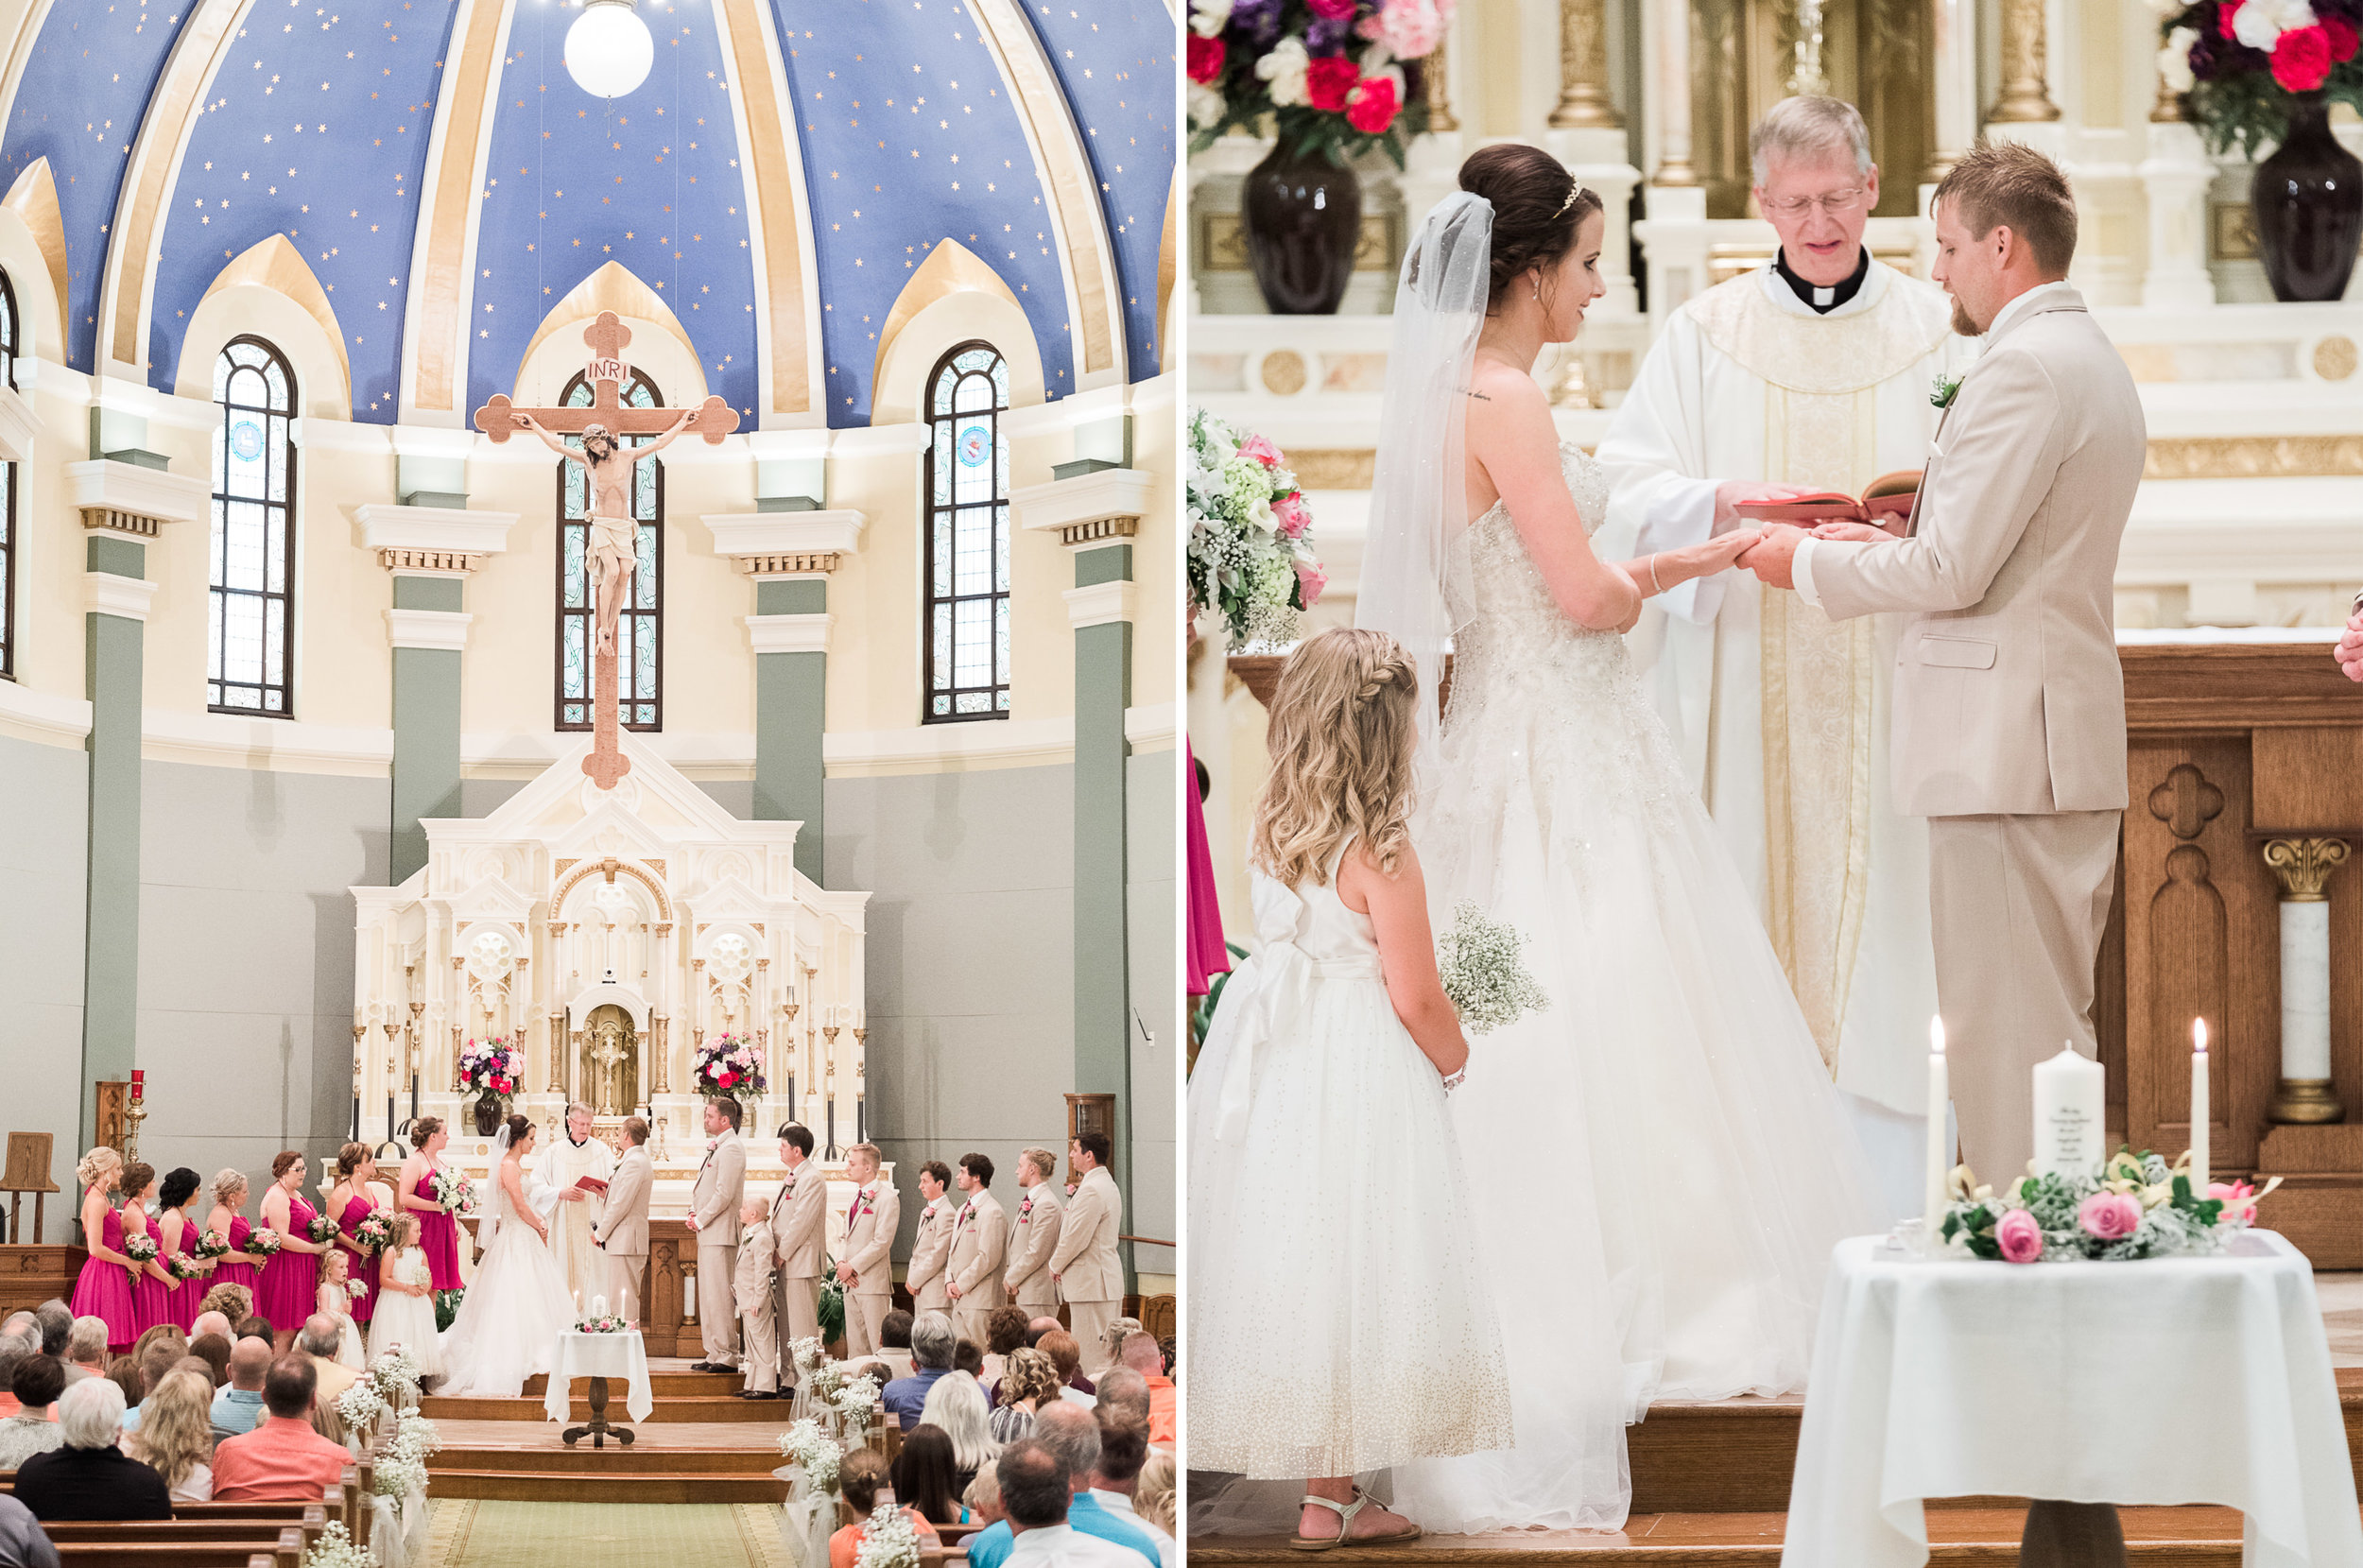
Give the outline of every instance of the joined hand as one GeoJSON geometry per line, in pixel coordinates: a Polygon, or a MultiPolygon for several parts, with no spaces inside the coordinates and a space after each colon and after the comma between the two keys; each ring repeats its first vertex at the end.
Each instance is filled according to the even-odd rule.
{"type": "Polygon", "coordinates": [[[2335,657],[2343,673],[2352,681],[2363,682],[2363,610],[2358,610],[2350,619],[2335,649],[2335,657]]]}

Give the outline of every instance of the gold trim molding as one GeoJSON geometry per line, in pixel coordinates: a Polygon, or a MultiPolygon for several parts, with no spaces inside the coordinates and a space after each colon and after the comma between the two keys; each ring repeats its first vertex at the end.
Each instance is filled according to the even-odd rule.
{"type": "Polygon", "coordinates": [[[1071,547],[1084,545],[1114,539],[1137,536],[1140,518],[1136,515],[1118,514],[1085,522],[1062,526],[1059,530],[1061,545],[1071,547]]]}
{"type": "Polygon", "coordinates": [[[161,537],[163,520],[156,517],[102,507],[79,508],[80,522],[86,530],[99,530],[136,535],[146,538],[161,537]]]}
{"type": "Polygon", "coordinates": [[[478,570],[486,557],[481,553],[403,547],[381,547],[378,551],[380,567],[391,572],[437,572],[469,574],[478,570]]]}
{"type": "Polygon", "coordinates": [[[801,218],[795,193],[795,160],[790,154],[780,111],[784,88],[775,91],[766,24],[752,0],[722,0],[738,97],[747,121],[747,146],[763,242],[771,377],[770,401],[774,412],[809,414],[813,407],[801,218]]]}
{"type": "Polygon", "coordinates": [[[2269,838],[2262,848],[2264,862],[2281,886],[2281,903],[2326,903],[2328,879],[2349,858],[2350,845],[2340,837],[2269,838]]]}
{"type": "MultiPolygon", "coordinates": [[[[703,374],[696,347],[675,315],[660,295],[621,264],[611,260],[593,272],[554,305],[540,323],[522,354],[511,386],[522,386],[525,370],[541,345],[555,333],[578,322],[595,319],[602,311],[612,311],[628,320],[650,322],[673,336],[703,374]]],[[[706,394],[702,379],[695,396],[676,392],[676,401],[685,405],[700,401],[706,394]]]]}
{"type": "Polygon", "coordinates": [[[335,311],[316,275],[285,234],[274,233],[252,246],[223,267],[207,287],[199,302],[228,289],[252,284],[280,294],[298,304],[323,329],[335,351],[343,384],[338,405],[349,408],[354,399],[349,356],[335,311]]]}
{"type": "MultiPolygon", "coordinates": [[[[69,310],[67,251],[54,177],[46,156],[37,159],[22,172],[5,198],[5,205],[23,217],[43,258],[54,288],[60,328],[69,310]]],[[[62,340],[53,347],[60,363],[66,356],[62,340]]]]}
{"type": "MultiPolygon", "coordinates": [[[[965,291],[999,298],[1023,312],[1024,308],[1006,281],[989,264],[957,241],[947,238],[939,242],[914,272],[897,297],[878,335],[871,377],[871,398],[873,409],[879,400],[878,388],[890,349],[907,324],[931,304],[965,291]]],[[[913,402],[924,417],[924,392],[913,402]]]]}
{"type": "Polygon", "coordinates": [[[752,577],[790,575],[832,574],[842,561],[841,552],[818,552],[735,556],[732,558],[742,574],[752,577]]]}
{"type": "Polygon", "coordinates": [[[630,876],[647,887],[656,901],[660,919],[669,922],[673,917],[668,898],[657,879],[638,864],[613,857],[606,857],[603,861],[580,861],[561,882],[550,902],[553,911],[561,910],[571,890],[592,876],[604,873],[610,883],[618,872],[630,876]]]}
{"type": "Polygon", "coordinates": [[[412,392],[413,406],[421,410],[451,411],[465,350],[463,294],[469,263],[466,243],[468,225],[479,199],[474,172],[492,106],[491,83],[507,7],[500,0],[470,0],[463,36],[455,41],[457,71],[446,67],[440,90],[450,105],[437,164],[433,212],[425,215],[428,241],[413,265],[423,273],[418,313],[407,328],[418,333],[412,392]]]}
{"type": "Polygon", "coordinates": [[[2146,479],[2300,477],[2363,477],[2363,435],[2273,437],[2199,437],[2152,439],[2148,444],[2144,475],[2146,479]]]}

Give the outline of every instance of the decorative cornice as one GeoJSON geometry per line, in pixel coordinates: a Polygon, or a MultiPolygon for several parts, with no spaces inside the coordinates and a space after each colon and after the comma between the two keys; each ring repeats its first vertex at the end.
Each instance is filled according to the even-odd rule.
{"type": "Polygon", "coordinates": [[[158,586],[155,582],[93,570],[84,574],[84,607],[87,612],[111,615],[141,622],[147,620],[151,601],[158,586]]]}
{"type": "Polygon", "coordinates": [[[477,569],[486,555],[505,552],[507,538],[519,514],[474,509],[370,503],[353,508],[363,545],[378,552],[381,565],[390,571],[465,573],[477,569]]]}
{"type": "Polygon", "coordinates": [[[826,653],[835,616],[827,612],[749,616],[744,618],[754,654],[784,654],[826,653]]]}
{"type": "Polygon", "coordinates": [[[802,554],[748,556],[733,558],[739,571],[751,577],[794,577],[830,574],[836,570],[842,558],[838,552],[819,552],[802,554]]]}
{"type": "Polygon", "coordinates": [[[2282,903],[2327,903],[2326,886],[2332,874],[2349,859],[2350,847],[2345,839],[2335,837],[2272,838],[2263,846],[2263,859],[2282,887],[2282,903]]]}
{"type": "Polygon", "coordinates": [[[757,577],[832,573],[844,556],[858,552],[867,514],[850,508],[799,511],[732,514],[703,514],[701,519],[715,538],[717,552],[732,559],[740,572],[757,577]]]}
{"type": "Polygon", "coordinates": [[[85,529],[112,531],[144,539],[157,537],[165,523],[195,522],[205,516],[211,496],[206,481],[104,458],[65,464],[70,504],[79,511],[85,529]]]}
{"type": "Polygon", "coordinates": [[[1134,620],[1135,584],[1128,579],[1117,579],[1062,591],[1071,629],[1078,630],[1089,627],[1134,620]]]}
{"type": "Polygon", "coordinates": [[[24,461],[32,458],[34,442],[40,432],[40,422],[29,402],[16,388],[0,387],[0,460],[24,461]]]}
{"type": "Polygon", "coordinates": [[[475,616],[469,612],[390,608],[384,612],[389,630],[389,640],[392,647],[463,652],[467,644],[469,628],[475,616]]]}
{"type": "Polygon", "coordinates": [[[1025,529],[1058,533],[1063,545],[1081,547],[1136,534],[1140,519],[1148,511],[1157,476],[1139,469],[1114,468],[1014,491],[1010,498],[1014,513],[1025,529]]]}
{"type": "Polygon", "coordinates": [[[2363,475],[2363,435],[2199,437],[2150,439],[2143,477],[2157,480],[2217,477],[2346,477],[2363,475]]]}
{"type": "Polygon", "coordinates": [[[392,573],[419,576],[464,577],[479,569],[485,559],[483,554],[417,548],[385,547],[377,551],[381,567],[392,573]]]}

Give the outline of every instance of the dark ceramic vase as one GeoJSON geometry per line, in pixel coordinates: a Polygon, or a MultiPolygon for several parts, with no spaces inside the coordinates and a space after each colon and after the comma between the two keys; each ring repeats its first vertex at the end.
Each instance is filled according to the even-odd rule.
{"type": "Polygon", "coordinates": [[[1248,175],[1243,193],[1243,219],[1250,262],[1268,310],[1274,314],[1335,314],[1351,277],[1359,234],[1362,197],[1356,174],[1319,154],[1299,159],[1277,147],[1248,175]]]}
{"type": "Polygon", "coordinates": [[[496,1133],[502,1117],[502,1102],[495,1096],[488,1093],[480,1095],[474,1102],[474,1113],[476,1131],[479,1136],[492,1137],[496,1133]]]}
{"type": "Polygon", "coordinates": [[[2263,265],[2277,299],[2284,302],[2331,302],[2342,297],[2363,239],[2363,164],[2338,143],[2327,125],[2327,104],[2320,101],[2302,101],[2293,107],[2288,133],[2277,149],[2256,166],[2251,201],[2263,265]]]}

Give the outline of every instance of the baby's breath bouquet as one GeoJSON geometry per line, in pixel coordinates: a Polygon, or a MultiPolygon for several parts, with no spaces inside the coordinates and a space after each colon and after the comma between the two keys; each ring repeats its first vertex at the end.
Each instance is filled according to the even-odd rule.
{"type": "Polygon", "coordinates": [[[822,1431],[816,1421],[803,1419],[794,1422],[779,1439],[779,1450],[786,1459],[800,1469],[814,1491],[834,1494],[838,1489],[838,1473],[843,1452],[841,1445],[822,1431]]]}
{"type": "Polygon", "coordinates": [[[357,1433],[371,1431],[390,1407],[372,1379],[363,1378],[357,1380],[334,1400],[335,1408],[350,1431],[357,1433]]]}
{"type": "Polygon", "coordinates": [[[377,1568],[376,1553],[354,1542],[341,1520],[330,1520],[303,1559],[303,1568],[377,1568]]]}
{"type": "Polygon", "coordinates": [[[915,1527],[902,1507],[879,1508],[865,1524],[855,1558],[855,1568],[917,1568],[921,1555],[921,1542],[915,1527]]]}
{"type": "Polygon", "coordinates": [[[418,1362],[401,1344],[392,1344],[371,1363],[367,1372],[388,1404],[396,1407],[403,1407],[415,1404],[423,1373],[418,1362]]]}
{"type": "Polygon", "coordinates": [[[1526,1013],[1548,1010],[1549,998],[1526,968],[1520,952],[1526,939],[1512,925],[1490,919],[1474,902],[1464,900],[1454,908],[1452,924],[1436,942],[1440,978],[1467,1032],[1481,1035],[1516,1021],[1526,1013]]]}
{"type": "Polygon", "coordinates": [[[883,1404],[879,1383],[871,1376],[850,1376],[843,1379],[828,1402],[850,1431],[864,1431],[883,1404]]]}

